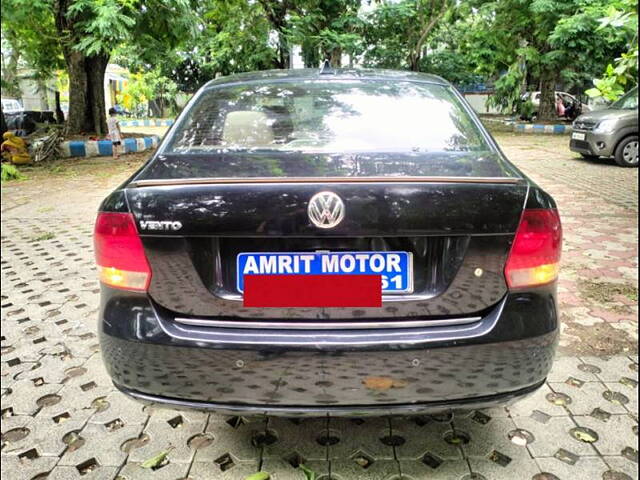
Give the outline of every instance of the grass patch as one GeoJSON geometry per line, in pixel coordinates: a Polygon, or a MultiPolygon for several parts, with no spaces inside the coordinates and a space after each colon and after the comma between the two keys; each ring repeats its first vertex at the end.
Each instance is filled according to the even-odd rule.
{"type": "Polygon", "coordinates": [[[634,286],[625,284],[621,284],[606,282],[595,282],[583,280],[578,281],[578,287],[583,296],[586,298],[594,300],[600,303],[608,303],[616,301],[615,296],[622,295],[637,303],[638,297],[638,289],[634,286]]]}
{"type": "Polygon", "coordinates": [[[26,178],[18,169],[16,166],[6,163],[2,163],[1,170],[1,182],[16,180],[22,180],[26,178]]]}
{"type": "Polygon", "coordinates": [[[52,232],[45,232],[45,233],[32,237],[31,236],[31,241],[35,242],[42,241],[50,240],[54,238],[55,238],[55,234],[52,232]]]}

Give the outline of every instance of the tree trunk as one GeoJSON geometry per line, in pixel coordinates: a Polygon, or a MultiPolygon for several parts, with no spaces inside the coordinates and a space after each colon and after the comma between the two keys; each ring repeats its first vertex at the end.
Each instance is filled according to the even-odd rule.
{"type": "Polygon", "coordinates": [[[411,71],[418,71],[419,69],[419,65],[421,58],[418,54],[411,54],[409,61],[409,67],[411,71]]]}
{"type": "Polygon", "coordinates": [[[94,133],[98,135],[107,133],[104,88],[104,79],[108,56],[102,55],[88,57],[78,51],[68,51],[65,56],[69,78],[69,110],[66,129],[66,134],[73,134],[94,133]]]}
{"type": "Polygon", "coordinates": [[[338,47],[336,47],[329,52],[330,63],[333,68],[339,68],[341,67],[342,59],[342,49],[338,47]]]}
{"type": "Polygon", "coordinates": [[[64,114],[61,108],[60,97],[60,93],[59,91],[55,91],[55,108],[56,122],[59,124],[64,124],[64,114]]]}
{"type": "Polygon", "coordinates": [[[288,0],[281,1],[277,0],[258,0],[262,6],[268,20],[272,27],[276,32],[278,36],[278,57],[276,60],[276,67],[282,69],[288,69],[291,65],[291,61],[289,47],[286,37],[285,32],[287,25],[287,15],[292,6],[290,5],[288,0]]]}
{"type": "Polygon", "coordinates": [[[88,133],[94,133],[101,135],[107,132],[104,90],[104,78],[109,56],[104,54],[88,56],[74,48],[78,38],[75,34],[75,24],[74,15],[68,15],[72,0],[56,0],[53,4],[57,31],[62,38],[71,38],[70,42],[65,42],[62,47],[69,77],[69,111],[65,131],[65,135],[88,133]]]}
{"type": "Polygon", "coordinates": [[[283,69],[288,69],[291,67],[291,63],[290,52],[288,44],[285,39],[284,33],[278,32],[279,39],[278,46],[279,44],[278,51],[279,49],[278,62],[278,68],[283,69]]]}
{"type": "Polygon", "coordinates": [[[69,77],[69,107],[66,128],[67,134],[78,134],[86,132],[89,125],[86,115],[88,110],[87,103],[88,82],[85,67],[85,60],[84,55],[79,52],[71,50],[65,54],[65,58],[69,77]]]}
{"type": "Polygon", "coordinates": [[[551,70],[544,69],[541,73],[540,82],[540,89],[541,93],[540,98],[540,102],[538,110],[538,121],[553,121],[557,118],[555,103],[555,97],[556,73],[551,70]]]}
{"type": "Polygon", "coordinates": [[[105,72],[109,59],[109,55],[95,55],[97,56],[86,57],[87,78],[89,83],[89,107],[92,120],[92,131],[99,135],[107,134],[106,113],[106,108],[104,86],[105,72]]]}

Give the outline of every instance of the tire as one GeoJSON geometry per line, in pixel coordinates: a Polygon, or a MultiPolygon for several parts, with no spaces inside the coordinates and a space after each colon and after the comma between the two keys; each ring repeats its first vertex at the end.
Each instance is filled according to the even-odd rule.
{"type": "Polygon", "coordinates": [[[581,156],[586,160],[591,160],[591,161],[599,159],[599,156],[595,155],[593,155],[581,153],[581,156]]]}
{"type": "Polygon", "coordinates": [[[615,160],[617,164],[623,167],[634,168],[638,167],[638,135],[632,135],[623,139],[617,146],[615,152],[615,160]]]}

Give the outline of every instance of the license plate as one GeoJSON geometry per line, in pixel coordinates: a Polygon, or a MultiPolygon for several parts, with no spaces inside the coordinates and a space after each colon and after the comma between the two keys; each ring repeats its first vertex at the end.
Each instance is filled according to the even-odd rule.
{"type": "Polygon", "coordinates": [[[584,133],[575,132],[573,133],[571,138],[575,140],[585,140],[586,136],[584,133]]]}
{"type": "Polygon", "coordinates": [[[380,275],[382,283],[382,293],[390,294],[409,293],[413,292],[412,256],[411,252],[303,252],[261,253],[240,253],[237,257],[237,288],[239,292],[244,292],[244,275],[380,275]]]}

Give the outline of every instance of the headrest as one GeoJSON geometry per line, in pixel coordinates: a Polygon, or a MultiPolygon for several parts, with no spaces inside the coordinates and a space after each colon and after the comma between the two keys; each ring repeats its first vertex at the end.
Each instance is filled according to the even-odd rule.
{"type": "Polygon", "coordinates": [[[273,129],[271,125],[272,122],[265,113],[254,111],[235,111],[227,114],[225,119],[222,140],[223,144],[228,145],[253,146],[265,146],[274,143],[274,136],[273,129]]]}

